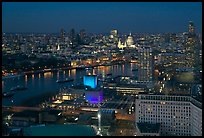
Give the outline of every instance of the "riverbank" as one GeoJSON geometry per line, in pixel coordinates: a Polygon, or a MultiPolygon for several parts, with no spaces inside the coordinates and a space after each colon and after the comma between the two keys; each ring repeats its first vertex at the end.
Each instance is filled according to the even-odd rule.
{"type": "Polygon", "coordinates": [[[81,69],[92,68],[102,66],[106,66],[119,65],[127,63],[124,61],[116,61],[118,62],[114,62],[105,64],[91,65],[87,66],[71,67],[63,67],[48,69],[36,70],[30,71],[26,71],[19,73],[14,74],[16,75],[6,76],[2,76],[2,79],[11,78],[19,77],[20,76],[33,74],[40,73],[51,72],[55,72],[59,70],[68,70],[77,69],[81,69]]]}
{"type": "Polygon", "coordinates": [[[53,96],[54,96],[60,92],[58,91],[54,91],[56,92],[47,92],[40,95],[34,96],[29,98],[22,102],[23,103],[19,106],[24,106],[35,107],[40,106],[38,105],[45,101],[47,101],[53,96]]]}

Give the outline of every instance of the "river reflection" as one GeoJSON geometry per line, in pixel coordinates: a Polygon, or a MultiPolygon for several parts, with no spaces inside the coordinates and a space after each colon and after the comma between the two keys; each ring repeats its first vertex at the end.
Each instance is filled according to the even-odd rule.
{"type": "Polygon", "coordinates": [[[19,85],[24,85],[29,88],[23,91],[17,91],[13,97],[11,98],[3,98],[2,100],[2,104],[5,105],[22,105],[23,101],[35,96],[41,95],[44,93],[56,93],[60,88],[64,87],[68,87],[72,85],[74,83],[82,83],[82,81],[81,77],[88,74],[98,75],[102,75],[104,77],[108,74],[112,73],[113,76],[121,75],[130,76],[136,76],[135,72],[132,72],[132,69],[136,68],[137,65],[134,63],[129,63],[122,65],[102,66],[97,67],[93,69],[89,69],[77,70],[76,69],[53,72],[39,73],[34,74],[30,75],[27,75],[15,78],[8,78],[3,81],[2,79],[2,91],[4,92],[8,92],[11,88],[16,86],[19,85]],[[75,82],[69,82],[60,84],[55,82],[57,81],[55,80],[62,79],[65,78],[73,78],[75,82]]]}

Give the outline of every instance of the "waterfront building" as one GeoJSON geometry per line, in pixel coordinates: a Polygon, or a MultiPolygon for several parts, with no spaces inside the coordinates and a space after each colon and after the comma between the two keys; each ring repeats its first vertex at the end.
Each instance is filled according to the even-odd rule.
{"type": "Polygon", "coordinates": [[[136,118],[136,123],[160,123],[161,131],[161,135],[165,135],[168,136],[172,135],[185,136],[202,136],[202,103],[189,96],[171,95],[158,95],[144,94],[140,94],[136,100],[135,108],[136,118]]]}
{"type": "Polygon", "coordinates": [[[97,76],[95,75],[85,75],[83,78],[84,86],[88,86],[94,89],[97,87],[97,76]]]}

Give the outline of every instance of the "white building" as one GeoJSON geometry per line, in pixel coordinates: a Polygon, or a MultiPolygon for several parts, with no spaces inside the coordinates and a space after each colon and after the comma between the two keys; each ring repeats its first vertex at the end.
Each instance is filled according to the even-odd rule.
{"type": "Polygon", "coordinates": [[[131,36],[131,32],[126,40],[125,39],[124,45],[121,41],[121,39],[119,39],[118,44],[119,45],[117,45],[119,49],[128,48],[126,47],[131,48],[136,48],[135,44],[134,46],[134,41],[132,35],[131,36]]]}
{"type": "Polygon", "coordinates": [[[132,37],[131,33],[130,33],[126,41],[127,43],[128,48],[129,47],[133,45],[134,43],[133,37],[132,37]]]}
{"type": "Polygon", "coordinates": [[[169,136],[173,135],[184,136],[202,136],[202,103],[201,103],[189,96],[158,95],[140,94],[136,100],[135,108],[136,112],[136,123],[160,123],[161,127],[161,135],[165,135],[169,136]]]}

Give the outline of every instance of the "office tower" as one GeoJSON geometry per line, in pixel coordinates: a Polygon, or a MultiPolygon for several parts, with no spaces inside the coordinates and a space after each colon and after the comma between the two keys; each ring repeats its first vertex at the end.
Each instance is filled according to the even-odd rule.
{"type": "Polygon", "coordinates": [[[117,43],[118,39],[118,30],[114,29],[115,30],[111,30],[110,33],[110,39],[112,39],[114,43],[117,43]]]}
{"type": "Polygon", "coordinates": [[[186,62],[186,67],[189,68],[194,68],[194,72],[195,70],[198,66],[200,60],[201,60],[199,56],[199,51],[201,48],[201,44],[199,40],[197,35],[195,33],[195,28],[193,22],[190,22],[189,25],[189,30],[187,42],[185,45],[186,62]]]}
{"type": "Polygon", "coordinates": [[[61,29],[60,36],[62,42],[64,42],[65,37],[65,33],[64,29],[61,29]]]}
{"type": "Polygon", "coordinates": [[[69,35],[70,43],[71,48],[74,49],[76,48],[77,44],[76,40],[78,36],[76,34],[75,30],[72,28],[70,31],[69,35]]]}
{"type": "Polygon", "coordinates": [[[116,30],[111,30],[110,33],[111,37],[117,37],[118,35],[118,31],[116,30]]]}
{"type": "Polygon", "coordinates": [[[189,34],[194,34],[195,32],[195,27],[193,22],[191,20],[189,23],[188,30],[189,34]]]}
{"type": "Polygon", "coordinates": [[[86,34],[85,29],[81,29],[79,34],[80,38],[80,42],[78,43],[83,44],[84,44],[85,39],[84,41],[86,34]]]}
{"type": "Polygon", "coordinates": [[[153,81],[153,72],[154,66],[153,61],[152,48],[148,46],[141,46],[138,50],[138,57],[139,61],[138,66],[139,66],[138,71],[138,80],[144,83],[150,82],[153,81]]]}
{"type": "Polygon", "coordinates": [[[201,41],[200,41],[198,36],[195,32],[195,26],[193,22],[191,20],[189,23],[189,30],[187,42],[185,46],[186,50],[187,58],[187,64],[194,69],[195,77],[195,81],[197,82],[201,81],[201,77],[200,72],[202,69],[202,45],[201,41]]]}
{"type": "Polygon", "coordinates": [[[70,32],[69,36],[72,43],[74,42],[76,36],[75,31],[73,28],[70,30],[70,32]]]}
{"type": "Polygon", "coordinates": [[[136,124],[139,123],[149,123],[151,124],[160,123],[161,135],[170,136],[176,136],[174,135],[183,136],[202,136],[202,103],[189,96],[169,95],[158,95],[142,94],[140,95],[139,95],[135,105],[136,113],[135,111],[136,117],[136,124]]]}

